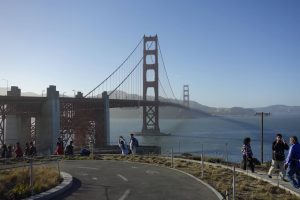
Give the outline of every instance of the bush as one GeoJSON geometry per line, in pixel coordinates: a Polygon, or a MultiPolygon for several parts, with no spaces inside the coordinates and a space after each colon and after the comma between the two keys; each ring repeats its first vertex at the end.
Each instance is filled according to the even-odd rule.
{"type": "MultiPolygon", "coordinates": [[[[22,199],[27,197],[31,195],[29,171],[27,167],[24,169],[15,169],[0,171],[0,199],[5,199],[9,200],[14,199],[22,199]]],[[[33,170],[34,174],[33,193],[39,193],[45,191],[59,184],[62,180],[55,168],[45,167],[34,167],[33,170]]]]}

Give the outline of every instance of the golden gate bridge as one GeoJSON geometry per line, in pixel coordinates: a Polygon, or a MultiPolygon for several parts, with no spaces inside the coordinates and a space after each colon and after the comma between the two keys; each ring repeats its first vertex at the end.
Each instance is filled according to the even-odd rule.
{"type": "Polygon", "coordinates": [[[129,55],[109,76],[93,89],[84,96],[80,91],[74,98],[61,96],[54,85],[49,86],[46,97],[35,97],[21,96],[21,90],[15,86],[11,87],[11,91],[7,91],[7,96],[0,96],[0,144],[20,142],[22,145],[29,141],[34,141],[38,149],[42,150],[53,149],[58,137],[63,137],[66,142],[71,138],[78,145],[83,145],[87,138],[91,136],[95,139],[95,147],[104,147],[109,145],[110,132],[109,121],[109,108],[136,107],[142,107],[143,113],[143,121],[141,134],[160,134],[159,121],[159,107],[164,106],[170,106],[193,112],[203,112],[198,110],[189,109],[189,92],[188,85],[184,85],[183,90],[183,101],[178,100],[175,96],[170,82],[163,58],[157,35],[154,36],[144,36],[129,55]]]}

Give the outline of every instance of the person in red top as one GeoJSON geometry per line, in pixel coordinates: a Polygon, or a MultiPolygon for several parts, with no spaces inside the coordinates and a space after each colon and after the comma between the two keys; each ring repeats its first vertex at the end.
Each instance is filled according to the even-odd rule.
{"type": "Polygon", "coordinates": [[[63,149],[60,143],[58,141],[57,144],[56,149],[54,153],[56,155],[63,155],[64,153],[63,154],[63,149]]]}
{"type": "Polygon", "coordinates": [[[14,151],[16,155],[16,158],[20,158],[23,157],[23,152],[20,146],[20,143],[18,142],[17,141],[16,146],[15,151],[14,151]]]}

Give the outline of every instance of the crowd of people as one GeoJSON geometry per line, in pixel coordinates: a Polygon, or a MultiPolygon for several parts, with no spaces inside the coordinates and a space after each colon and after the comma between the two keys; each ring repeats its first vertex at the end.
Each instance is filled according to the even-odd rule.
{"type": "MultiPolygon", "coordinates": [[[[17,142],[14,146],[3,144],[1,148],[0,147],[0,152],[1,158],[9,158],[16,157],[14,158],[30,157],[37,156],[37,150],[34,144],[34,142],[30,141],[32,142],[27,142],[25,143],[24,152],[19,142],[17,142]]],[[[58,138],[58,140],[56,144],[56,148],[54,152],[54,155],[66,155],[70,156],[74,155],[74,152],[73,141],[70,141],[69,146],[68,144],[64,150],[64,143],[62,139],[60,138],[58,138]]]]}
{"type": "MultiPolygon", "coordinates": [[[[300,145],[296,136],[292,136],[289,141],[290,147],[285,141],[280,133],[276,134],[276,138],[272,144],[272,156],[271,167],[269,168],[268,175],[269,178],[272,178],[272,174],[274,169],[278,169],[280,173],[279,174],[282,180],[286,181],[290,181],[295,188],[300,189],[300,145]],[[285,150],[289,150],[287,157],[285,157],[285,150]],[[287,175],[288,180],[284,179],[287,175]]],[[[251,139],[248,137],[244,139],[242,149],[241,149],[243,156],[243,163],[242,167],[245,171],[249,167],[254,174],[255,171],[255,164],[257,161],[257,159],[253,157],[253,154],[250,143],[251,143],[251,139]]]]}
{"type": "Polygon", "coordinates": [[[1,158],[12,158],[10,157],[22,158],[23,156],[30,157],[36,156],[37,152],[36,148],[33,142],[32,141],[30,142],[25,144],[24,153],[21,146],[19,142],[17,142],[14,146],[3,144],[0,150],[1,154],[1,158]]]}

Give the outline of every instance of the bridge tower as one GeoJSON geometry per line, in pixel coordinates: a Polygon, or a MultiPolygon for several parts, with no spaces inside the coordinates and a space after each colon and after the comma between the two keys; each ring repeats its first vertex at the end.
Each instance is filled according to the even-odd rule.
{"type": "Polygon", "coordinates": [[[183,105],[184,105],[188,107],[189,107],[189,85],[184,85],[183,88],[183,105]]]}
{"type": "Polygon", "coordinates": [[[153,105],[143,105],[143,122],[142,133],[160,133],[159,123],[159,119],[158,92],[158,50],[157,35],[153,36],[148,37],[144,36],[143,57],[143,101],[149,100],[150,96],[150,92],[147,90],[153,88],[154,92],[154,100],[153,105]],[[151,78],[150,73],[152,76],[151,78]]]}

